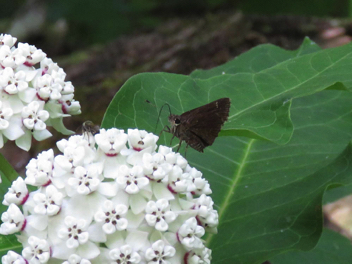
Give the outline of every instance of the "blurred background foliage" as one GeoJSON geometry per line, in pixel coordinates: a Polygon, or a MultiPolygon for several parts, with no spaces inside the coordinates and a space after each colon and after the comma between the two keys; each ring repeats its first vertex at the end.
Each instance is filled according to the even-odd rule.
{"type": "Polygon", "coordinates": [[[234,9],[241,10],[244,14],[275,15],[286,15],[284,14],[327,17],[348,17],[351,3],[347,0],[298,0],[294,1],[272,0],[263,1],[259,0],[174,0],[167,1],[161,0],[104,0],[100,1],[92,0],[15,0],[3,1],[0,11],[0,31],[10,33],[17,36],[21,42],[29,42],[33,44],[42,43],[42,49],[48,51],[48,55],[67,54],[77,49],[82,49],[92,44],[105,43],[119,36],[132,33],[141,29],[145,31],[152,30],[171,17],[182,17],[203,16],[209,13],[224,10],[234,9]],[[40,34],[44,31],[48,34],[40,34]]]}

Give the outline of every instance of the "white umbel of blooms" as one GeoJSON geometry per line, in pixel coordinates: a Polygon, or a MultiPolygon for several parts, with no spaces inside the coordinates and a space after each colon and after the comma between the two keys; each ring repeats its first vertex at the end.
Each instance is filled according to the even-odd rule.
{"type": "Polygon", "coordinates": [[[211,264],[211,250],[205,247],[203,237],[207,233],[217,233],[218,217],[217,211],[213,209],[213,201],[209,195],[211,191],[208,182],[202,177],[202,173],[189,165],[186,159],[168,147],[155,145],[159,137],[145,131],[130,129],[126,132],[113,128],[108,130],[102,129],[95,136],[91,134],[75,135],[56,143],[61,154],[54,156],[53,150],[44,151],[27,164],[26,179],[19,178],[13,183],[5,197],[3,204],[8,206],[8,210],[1,217],[2,223],[0,233],[4,235],[17,234],[18,241],[22,243],[24,248],[21,256],[11,251],[1,259],[3,263],[60,263],[71,264],[75,263],[88,264],[132,263],[155,264],[211,264]],[[29,192],[26,184],[37,187],[37,191],[29,192]]]}
{"type": "Polygon", "coordinates": [[[17,49],[14,45],[17,39],[7,34],[0,34],[0,147],[1,149],[7,140],[15,140],[17,146],[27,151],[31,146],[32,136],[39,141],[43,140],[51,136],[51,133],[47,130],[47,126],[52,126],[60,132],[67,135],[73,133],[64,127],[63,122],[63,117],[80,114],[80,104],[73,99],[74,95],[74,88],[71,82],[65,81],[66,74],[60,67],[49,58],[47,58],[45,53],[40,49],[26,43],[18,43],[17,49]]]}

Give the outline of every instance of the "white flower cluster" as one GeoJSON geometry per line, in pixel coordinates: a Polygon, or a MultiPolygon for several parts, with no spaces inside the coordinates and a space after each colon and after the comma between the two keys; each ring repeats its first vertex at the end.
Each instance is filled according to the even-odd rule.
{"type": "Polygon", "coordinates": [[[0,233],[5,235],[17,233],[17,238],[23,245],[22,256],[10,250],[2,259],[2,264],[19,263],[37,264],[41,263],[87,264],[91,263],[148,264],[209,264],[211,260],[211,250],[205,247],[202,238],[206,231],[210,233],[217,233],[218,217],[217,211],[213,209],[213,201],[209,195],[211,191],[208,182],[202,177],[202,173],[191,167],[179,153],[174,153],[171,148],[155,145],[159,137],[143,130],[129,129],[127,134],[122,130],[113,128],[108,130],[102,129],[95,136],[89,133],[71,136],[68,140],[64,139],[58,142],[57,147],[63,154],[54,156],[53,150],[44,151],[28,163],[24,181],[20,176],[12,185],[4,198],[3,204],[8,205],[8,209],[1,217],[2,223],[0,233]],[[37,191],[29,192],[26,184],[38,187],[37,191]]]}
{"type": "Polygon", "coordinates": [[[40,49],[26,43],[18,43],[17,49],[14,45],[17,39],[7,34],[0,34],[0,148],[2,148],[7,139],[16,141],[17,146],[28,151],[31,145],[32,136],[39,141],[43,140],[51,136],[51,133],[46,129],[48,125],[65,134],[70,134],[70,131],[65,128],[62,121],[63,117],[80,114],[80,106],[79,102],[74,100],[74,88],[71,82],[65,82],[66,73],[55,63],[51,59],[47,58],[45,53],[40,49]]]}

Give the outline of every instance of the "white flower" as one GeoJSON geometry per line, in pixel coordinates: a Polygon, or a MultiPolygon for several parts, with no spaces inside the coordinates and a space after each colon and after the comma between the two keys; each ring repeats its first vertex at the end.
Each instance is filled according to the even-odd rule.
{"type": "Polygon", "coordinates": [[[45,130],[46,126],[45,122],[49,117],[49,113],[45,110],[42,109],[43,106],[38,102],[37,101],[33,101],[27,106],[23,108],[22,113],[23,123],[26,128],[33,131],[34,130],[45,130]]]}
{"type": "Polygon", "coordinates": [[[34,186],[44,186],[49,184],[51,180],[53,168],[53,164],[54,154],[52,149],[43,152],[38,155],[37,159],[31,159],[29,163],[26,167],[26,176],[27,176],[25,180],[26,183],[34,186]]]}
{"type": "Polygon", "coordinates": [[[68,183],[72,188],[76,189],[77,193],[86,195],[96,190],[98,187],[100,183],[99,177],[99,173],[96,167],[92,166],[88,169],[88,170],[81,166],[79,166],[75,168],[74,173],[74,177],[69,178],[68,183]]]}
{"type": "Polygon", "coordinates": [[[34,264],[47,263],[50,257],[50,248],[49,244],[45,239],[41,239],[34,236],[30,236],[32,237],[29,237],[28,242],[29,246],[23,249],[22,253],[23,257],[27,260],[29,264],[34,264]]]}
{"type": "Polygon", "coordinates": [[[95,137],[96,142],[101,150],[108,156],[116,156],[122,149],[126,148],[127,137],[127,133],[126,135],[123,130],[115,129],[117,128],[113,128],[108,130],[102,129],[100,129],[100,133],[96,134],[95,137]]]}
{"type": "Polygon", "coordinates": [[[142,158],[143,162],[143,166],[144,174],[151,180],[160,181],[171,171],[172,167],[172,165],[166,162],[165,159],[164,155],[157,153],[153,155],[149,153],[144,153],[142,158]]]}
{"type": "Polygon", "coordinates": [[[46,54],[40,49],[38,49],[34,46],[27,43],[19,43],[18,46],[17,52],[20,52],[26,59],[25,65],[28,66],[32,66],[37,63],[39,62],[46,57],[46,54]]]}
{"type": "Polygon", "coordinates": [[[13,69],[9,67],[6,67],[0,76],[0,87],[7,93],[11,95],[16,94],[23,91],[28,88],[28,84],[25,79],[26,79],[26,73],[23,71],[19,71],[15,73],[13,69]]]}
{"type": "Polygon", "coordinates": [[[120,187],[124,189],[127,193],[132,194],[138,193],[142,188],[148,185],[149,181],[144,175],[142,167],[137,165],[131,168],[125,165],[123,165],[119,167],[119,173],[117,179],[116,177],[116,181],[120,187]]]}
{"type": "Polygon", "coordinates": [[[44,75],[39,77],[35,79],[34,86],[34,87],[37,91],[37,94],[38,98],[44,101],[51,100],[57,100],[61,98],[61,92],[63,88],[62,87],[59,83],[55,83],[53,78],[50,74],[46,74],[44,75]]]}
{"type": "Polygon", "coordinates": [[[0,130],[4,130],[8,128],[10,123],[9,124],[9,120],[13,114],[13,110],[11,108],[7,108],[3,107],[3,103],[4,102],[0,101],[0,130]]]}
{"type": "Polygon", "coordinates": [[[149,151],[154,151],[156,147],[156,143],[159,137],[155,135],[144,130],[132,129],[128,129],[128,141],[130,148],[132,148],[136,151],[141,151],[141,150],[149,148],[151,150],[149,151]]]}
{"type": "Polygon", "coordinates": [[[129,264],[138,263],[141,261],[141,257],[138,253],[133,251],[132,247],[129,245],[124,245],[119,248],[116,248],[112,250],[110,250],[109,255],[110,258],[113,262],[110,263],[129,264]]]}
{"type": "Polygon", "coordinates": [[[69,256],[68,260],[62,263],[63,264],[90,264],[92,263],[88,260],[83,258],[78,255],[74,254],[73,254],[69,256]]]}
{"type": "Polygon", "coordinates": [[[64,117],[80,113],[80,103],[74,100],[74,88],[71,82],[65,81],[66,73],[55,63],[51,59],[47,58],[45,53],[41,50],[33,46],[26,43],[19,43],[17,48],[13,46],[17,39],[9,35],[0,34],[0,148],[2,148],[7,139],[11,140],[15,140],[18,147],[27,151],[31,148],[32,136],[37,140],[41,141],[51,136],[51,133],[46,129],[47,125],[52,126],[60,132],[67,135],[74,133],[66,129],[63,123],[64,117]]]}
{"type": "MultiPolygon", "coordinates": [[[[85,135],[75,135],[57,142],[57,148],[63,153],[54,157],[53,150],[43,151],[25,167],[27,176],[24,182],[20,177],[15,181],[5,196],[4,204],[10,206],[2,216],[1,234],[16,234],[18,241],[24,246],[23,256],[30,256],[27,263],[54,263],[77,264],[105,263],[178,264],[178,263],[210,264],[211,251],[205,247],[202,238],[205,232],[217,233],[218,216],[211,198],[206,193],[208,183],[202,178],[202,173],[192,168],[180,154],[172,152],[170,148],[161,146],[157,153],[153,144],[140,151],[126,148],[128,138],[122,129],[102,129],[95,136],[97,144],[93,143],[92,137],[85,135]],[[36,186],[37,190],[29,193],[25,183],[36,186]]],[[[15,261],[21,263],[22,257],[8,253],[15,261]]],[[[141,136],[147,132],[137,132],[141,136]]],[[[59,73],[56,78],[61,78],[59,73]]]]}
{"type": "Polygon", "coordinates": [[[9,188],[7,193],[5,194],[3,204],[8,206],[12,203],[19,205],[24,204],[28,197],[28,190],[23,178],[19,177],[18,176],[17,180],[13,181],[11,187],[9,188]]]}
{"type": "Polygon", "coordinates": [[[184,222],[184,223],[180,228],[177,233],[177,236],[180,242],[180,243],[184,245],[186,249],[195,249],[202,248],[205,246],[200,238],[205,234],[205,231],[203,227],[197,225],[197,221],[195,217],[192,217],[184,222]]]}
{"type": "Polygon", "coordinates": [[[10,204],[10,205],[7,211],[2,214],[1,219],[2,223],[0,229],[0,234],[6,235],[15,233],[19,231],[24,228],[25,224],[25,218],[18,206],[14,204],[10,204]]]}
{"type": "Polygon", "coordinates": [[[0,46],[5,45],[10,47],[10,48],[16,43],[17,39],[18,38],[15,38],[8,34],[0,34],[0,46]]]}
{"type": "Polygon", "coordinates": [[[53,59],[48,58],[44,58],[40,63],[40,67],[42,70],[41,75],[47,74],[51,74],[54,71],[59,71],[59,69],[60,69],[58,65],[51,60],[53,59]]]}
{"type": "Polygon", "coordinates": [[[115,206],[110,200],[106,200],[102,206],[102,210],[99,211],[95,214],[94,219],[99,223],[104,223],[102,227],[103,231],[107,234],[111,234],[118,230],[124,230],[127,228],[128,222],[125,218],[122,218],[126,215],[127,211],[127,207],[125,205],[121,204],[115,206]]]}
{"type": "Polygon", "coordinates": [[[52,184],[45,189],[45,194],[43,193],[36,193],[33,197],[34,202],[35,202],[34,212],[38,214],[47,215],[51,216],[57,214],[61,208],[61,206],[63,198],[63,194],[56,189],[52,184]]]}
{"type": "Polygon", "coordinates": [[[87,243],[87,242],[89,238],[89,233],[86,231],[88,226],[87,227],[87,222],[83,219],[77,219],[71,216],[67,216],[64,221],[66,227],[60,229],[58,235],[61,239],[66,240],[66,244],[67,248],[77,248],[79,245],[87,243]]]}
{"type": "Polygon", "coordinates": [[[14,68],[21,64],[23,64],[26,60],[25,56],[18,52],[16,53],[15,51],[17,50],[12,51],[9,46],[5,45],[1,46],[0,47],[0,65],[5,68],[5,67],[9,67],[14,68]]]}
{"type": "Polygon", "coordinates": [[[159,240],[152,244],[152,247],[146,250],[145,257],[146,258],[148,262],[146,263],[151,264],[167,264],[171,263],[167,260],[175,255],[176,251],[172,246],[166,245],[165,244],[162,240],[159,240]]]}
{"type": "Polygon", "coordinates": [[[4,255],[1,260],[1,263],[4,264],[26,264],[26,260],[20,255],[13,251],[8,251],[7,255],[4,255]]]}
{"type": "Polygon", "coordinates": [[[160,231],[166,231],[168,228],[168,223],[169,223],[175,220],[177,215],[174,212],[170,211],[170,209],[169,202],[165,199],[161,199],[155,202],[151,201],[148,202],[145,210],[146,214],[145,218],[147,222],[150,226],[155,226],[156,229],[160,231]]]}
{"type": "Polygon", "coordinates": [[[205,247],[202,249],[196,249],[191,251],[187,253],[187,263],[192,264],[210,264],[211,262],[211,250],[205,247]]]}

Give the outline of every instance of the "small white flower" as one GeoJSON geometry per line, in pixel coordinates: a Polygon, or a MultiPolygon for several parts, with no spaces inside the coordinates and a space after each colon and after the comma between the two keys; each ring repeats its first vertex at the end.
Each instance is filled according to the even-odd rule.
{"type": "Polygon", "coordinates": [[[12,51],[9,46],[5,45],[1,45],[3,46],[0,46],[0,64],[3,68],[8,67],[14,68],[21,64],[23,64],[26,60],[25,56],[18,52],[16,53],[15,51],[17,50],[12,51]]]}
{"type": "Polygon", "coordinates": [[[29,264],[34,264],[47,263],[50,257],[50,246],[47,240],[38,238],[34,236],[30,236],[32,237],[29,237],[28,242],[29,246],[24,248],[22,252],[23,257],[27,260],[29,264]]]}
{"type": "Polygon", "coordinates": [[[124,189],[127,193],[132,194],[138,193],[141,189],[148,185],[149,181],[144,175],[142,167],[137,165],[131,168],[125,165],[123,165],[119,167],[119,173],[117,179],[116,177],[116,181],[120,187],[124,189]]]}
{"type": "Polygon", "coordinates": [[[89,233],[86,231],[88,226],[87,222],[83,219],[77,219],[71,216],[67,216],[64,221],[66,227],[60,229],[58,235],[61,239],[66,240],[66,244],[67,248],[71,249],[72,248],[76,248],[80,245],[87,243],[87,242],[89,238],[89,233]]]}
{"type": "Polygon", "coordinates": [[[17,52],[20,52],[26,58],[26,62],[24,64],[27,66],[32,66],[37,63],[44,59],[46,56],[46,54],[40,49],[38,49],[34,46],[27,43],[18,43],[18,47],[17,52]]]}
{"type": "Polygon", "coordinates": [[[94,219],[99,223],[104,223],[102,227],[103,231],[107,234],[111,234],[118,230],[124,230],[127,228],[128,222],[125,218],[123,218],[126,214],[128,208],[124,205],[123,204],[115,205],[110,200],[106,200],[102,206],[102,210],[99,211],[95,214],[94,219]]]}
{"type": "Polygon", "coordinates": [[[68,260],[63,262],[62,264],[90,264],[92,263],[88,260],[83,258],[78,255],[74,254],[73,254],[69,256],[68,260]]]}
{"type": "Polygon", "coordinates": [[[16,43],[17,39],[17,38],[10,36],[12,35],[6,34],[1,34],[0,37],[0,46],[5,45],[10,47],[10,48],[16,43]]]}
{"type": "Polygon", "coordinates": [[[10,204],[10,205],[7,211],[2,214],[1,219],[2,223],[0,229],[0,234],[6,235],[15,233],[23,229],[25,226],[26,221],[24,216],[18,206],[14,204],[10,204]]]}
{"type": "Polygon", "coordinates": [[[117,248],[110,250],[109,255],[109,256],[112,261],[111,263],[125,264],[129,264],[138,263],[141,261],[141,257],[138,253],[133,251],[131,246],[129,245],[125,245],[118,248],[117,248]]]}
{"type": "Polygon", "coordinates": [[[211,250],[205,247],[202,249],[196,249],[191,251],[187,253],[187,263],[192,264],[210,264],[211,262],[211,250]]]}
{"type": "Polygon", "coordinates": [[[87,171],[83,166],[79,166],[75,168],[73,177],[69,178],[68,183],[71,187],[75,189],[78,193],[82,195],[86,195],[89,194],[97,189],[100,183],[99,177],[99,173],[96,167],[92,165],[87,171]]]}
{"type": "Polygon", "coordinates": [[[165,199],[161,199],[155,202],[151,201],[148,202],[145,210],[146,214],[145,218],[149,226],[155,226],[156,229],[160,231],[166,231],[168,228],[168,223],[169,223],[175,220],[177,215],[174,212],[170,211],[170,209],[169,202],[165,199]]]}
{"type": "Polygon", "coordinates": [[[195,217],[192,217],[184,222],[184,223],[180,228],[177,233],[177,237],[181,244],[187,249],[197,249],[202,248],[205,246],[200,238],[204,235],[205,231],[203,227],[199,226],[195,217]]]}
{"type": "Polygon", "coordinates": [[[50,74],[46,74],[44,75],[39,77],[35,79],[34,86],[34,87],[37,91],[37,95],[40,100],[46,101],[50,99],[51,100],[56,100],[60,99],[62,95],[61,96],[62,87],[59,83],[55,83],[53,78],[50,74]]]}
{"type": "Polygon", "coordinates": [[[76,115],[81,113],[81,107],[79,102],[74,100],[73,97],[75,96],[72,94],[64,94],[58,101],[62,106],[62,110],[64,114],[76,115]]]}
{"type": "Polygon", "coordinates": [[[51,216],[57,214],[61,208],[61,206],[63,198],[63,194],[56,189],[53,185],[51,185],[46,188],[45,193],[36,193],[33,197],[34,202],[35,202],[34,212],[38,214],[51,216]]]}
{"type": "Polygon", "coordinates": [[[142,157],[144,174],[151,180],[160,181],[170,172],[172,168],[171,164],[165,162],[164,155],[157,153],[153,155],[149,153],[143,153],[143,159],[142,157]]]}
{"type": "Polygon", "coordinates": [[[13,110],[11,108],[7,108],[3,106],[3,102],[1,100],[0,102],[0,130],[4,130],[8,128],[10,123],[9,122],[10,119],[13,114],[13,110]]]}
{"type": "Polygon", "coordinates": [[[188,186],[192,186],[192,190],[189,190],[193,193],[192,194],[202,195],[200,194],[211,194],[212,192],[210,188],[210,186],[207,180],[203,178],[202,177],[202,173],[196,169],[189,166],[188,166],[185,171],[185,177],[188,177],[190,181],[188,186]]]}
{"type": "Polygon", "coordinates": [[[25,180],[26,183],[34,186],[44,186],[49,184],[51,180],[53,168],[54,151],[51,149],[47,151],[44,151],[38,155],[37,159],[31,159],[29,163],[26,167],[26,176],[27,176],[25,180]]]}
{"type": "Polygon", "coordinates": [[[1,263],[4,264],[25,264],[27,263],[25,259],[20,255],[17,253],[13,251],[8,251],[7,255],[4,255],[1,260],[1,263]]]}
{"type": "Polygon", "coordinates": [[[189,187],[188,184],[189,184],[189,180],[187,178],[188,175],[183,173],[182,169],[179,166],[175,165],[170,172],[168,176],[168,186],[171,191],[175,193],[183,193],[187,191],[189,187]]]}
{"type": "Polygon", "coordinates": [[[5,194],[3,204],[8,206],[12,203],[19,205],[24,204],[28,197],[28,190],[23,178],[19,177],[14,181],[13,180],[11,187],[9,188],[7,193],[5,194]]]}
{"type": "Polygon", "coordinates": [[[130,148],[132,148],[136,151],[140,151],[149,147],[150,151],[154,151],[156,147],[156,143],[158,139],[158,136],[157,136],[152,133],[148,133],[148,132],[144,130],[132,129],[128,129],[128,141],[130,148]]]}
{"type": "Polygon", "coordinates": [[[128,135],[124,133],[124,130],[120,130],[115,128],[113,128],[108,130],[102,129],[100,129],[100,133],[95,135],[95,139],[97,144],[102,151],[108,156],[116,156],[122,149],[126,148],[127,136],[128,135]]]}
{"type": "Polygon", "coordinates": [[[42,75],[46,74],[50,74],[54,71],[59,71],[59,69],[60,69],[58,65],[52,61],[52,59],[45,57],[40,63],[40,67],[42,71],[41,74],[42,75]]]}
{"type": "Polygon", "coordinates": [[[64,83],[63,88],[61,92],[62,95],[73,94],[74,92],[74,85],[73,87],[72,82],[68,81],[64,83]]]}
{"type": "Polygon", "coordinates": [[[28,129],[32,131],[35,130],[45,130],[46,126],[45,121],[49,118],[49,114],[46,110],[42,110],[42,108],[41,104],[37,101],[33,101],[23,108],[22,113],[22,117],[24,126],[28,129]]]}
{"type": "Polygon", "coordinates": [[[10,67],[6,67],[2,72],[0,76],[0,87],[7,93],[11,95],[16,94],[23,91],[28,88],[28,84],[26,81],[26,73],[23,71],[19,71],[15,73],[13,69],[10,67]]]}
{"type": "Polygon", "coordinates": [[[208,228],[215,228],[212,232],[216,232],[216,228],[218,224],[218,215],[217,211],[213,209],[213,205],[214,203],[211,197],[207,196],[203,193],[200,197],[194,200],[195,202],[194,209],[197,210],[197,220],[201,223],[203,227],[208,228]]]}
{"type": "Polygon", "coordinates": [[[166,245],[165,244],[162,240],[159,240],[152,244],[152,247],[147,249],[145,254],[145,258],[146,258],[148,262],[146,263],[151,264],[167,264],[171,263],[167,260],[175,255],[176,251],[172,246],[166,245]]]}

